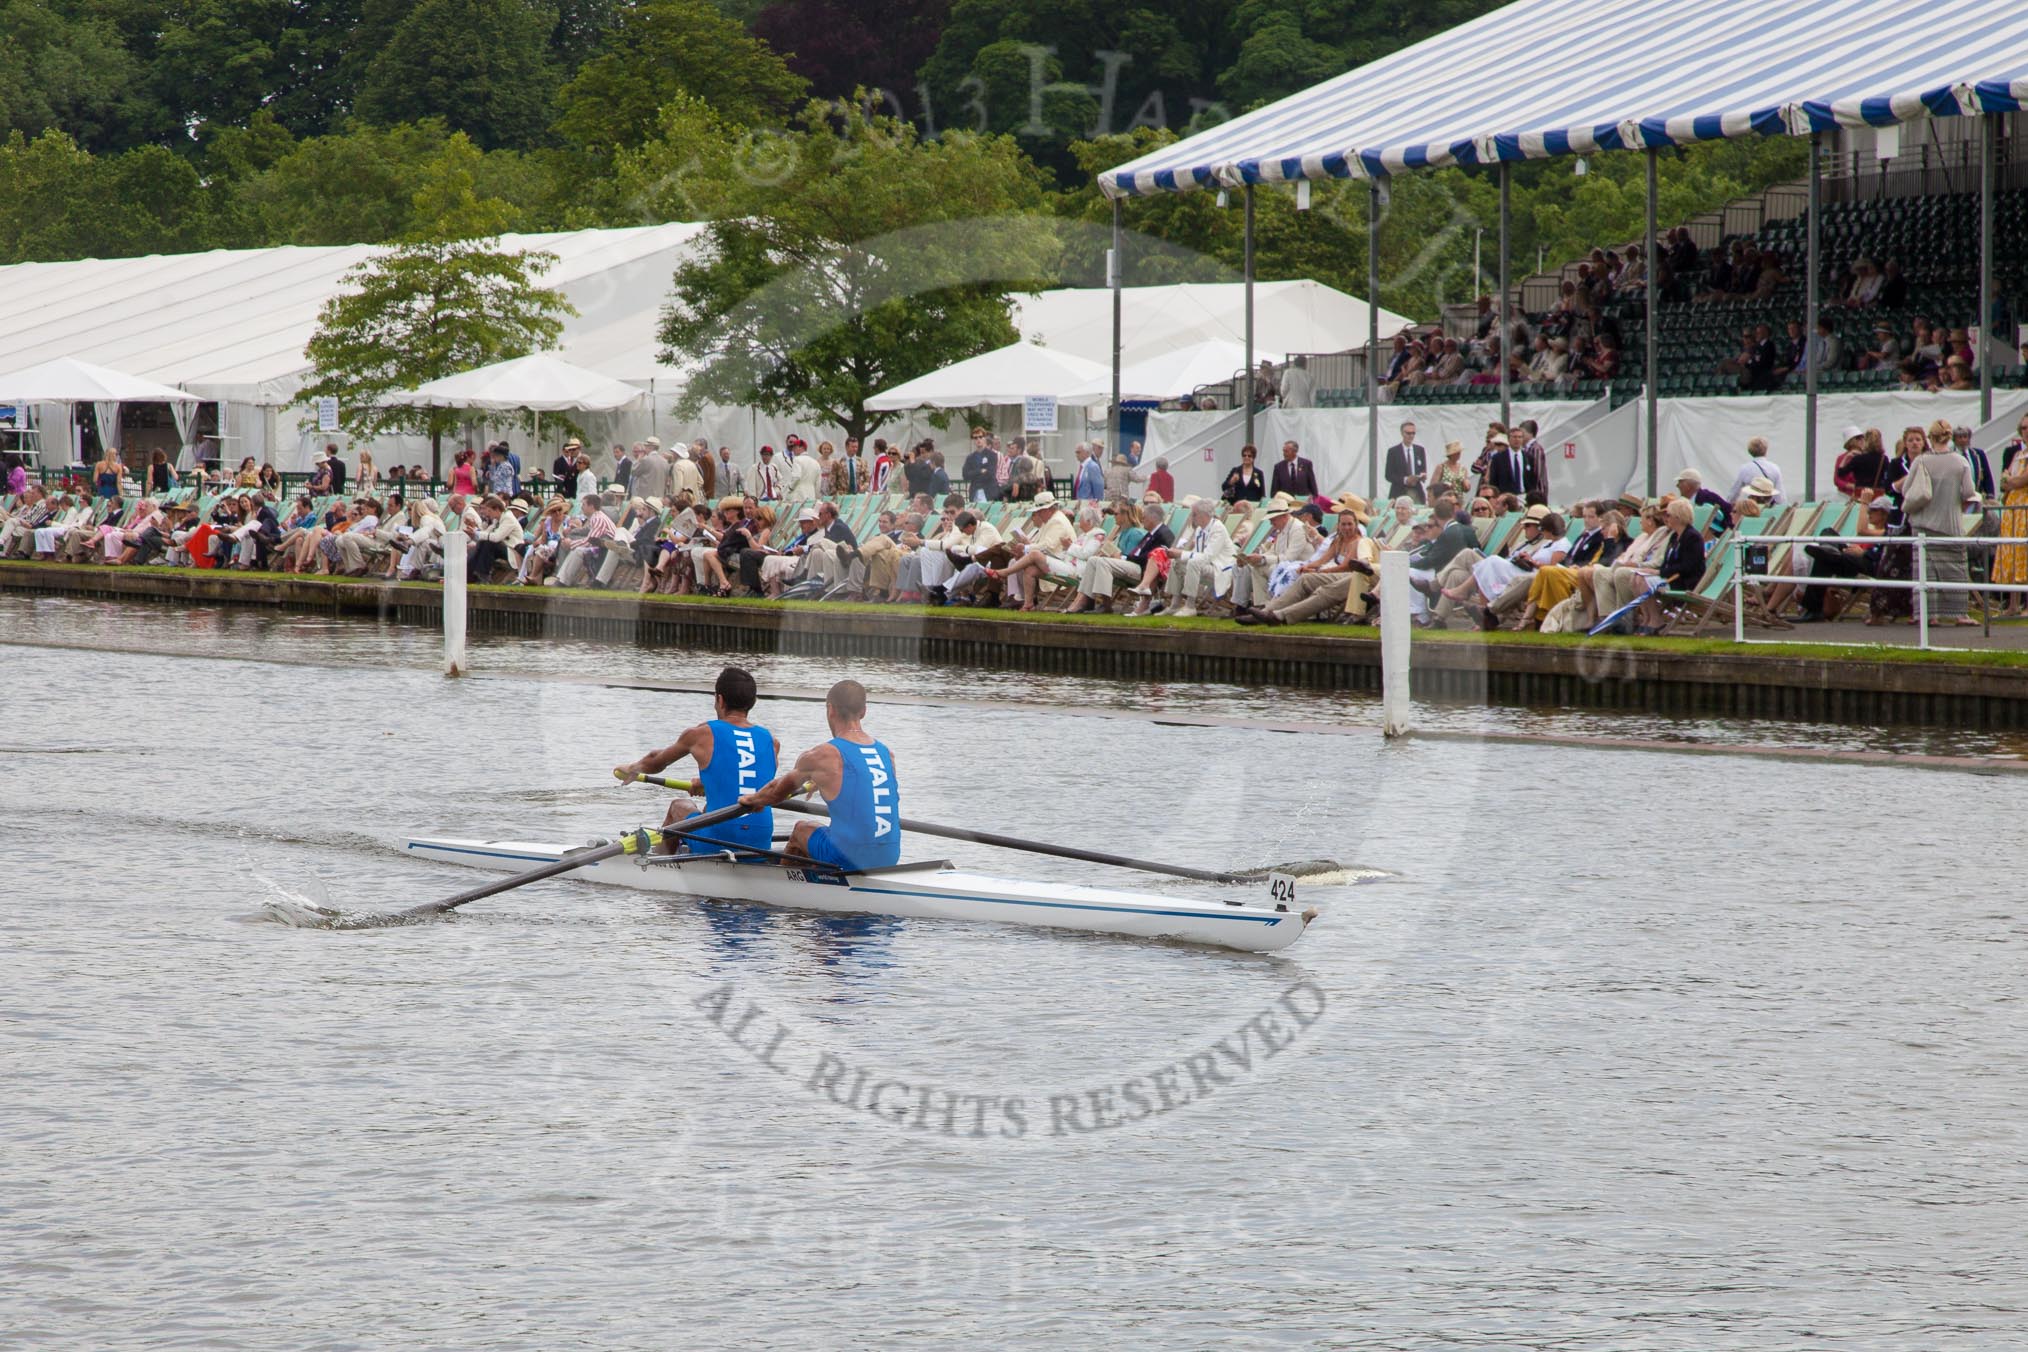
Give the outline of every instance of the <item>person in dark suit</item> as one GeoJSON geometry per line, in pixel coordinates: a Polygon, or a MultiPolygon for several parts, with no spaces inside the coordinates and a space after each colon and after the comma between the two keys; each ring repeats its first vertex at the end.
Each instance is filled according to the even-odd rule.
{"type": "Polygon", "coordinates": [[[1416,426],[1412,421],[1401,425],[1401,442],[1388,448],[1384,471],[1390,500],[1406,496],[1418,503],[1427,502],[1427,457],[1425,448],[1416,442],[1416,426]]]}
{"type": "Polygon", "coordinates": [[[1539,438],[1539,426],[1535,419],[1525,419],[1510,431],[1510,437],[1521,459],[1522,481],[1522,497],[1540,493],[1542,502],[1547,503],[1549,490],[1548,455],[1539,438]]]}
{"type": "Polygon", "coordinates": [[[1261,502],[1266,496],[1263,477],[1257,466],[1257,449],[1252,444],[1241,446],[1241,462],[1226,477],[1221,489],[1221,498],[1228,503],[1261,502]]]}
{"type": "Polygon", "coordinates": [[[1294,498],[1305,501],[1319,497],[1319,492],[1313,466],[1308,459],[1300,456],[1298,443],[1292,439],[1282,445],[1282,458],[1274,467],[1269,493],[1287,493],[1294,498]]]}
{"type": "Polygon", "coordinates": [[[1988,453],[1984,449],[1971,446],[1971,428],[1961,425],[1953,428],[1953,440],[1956,449],[1966,460],[1971,470],[1974,487],[1981,497],[1990,503],[1998,501],[1996,482],[1988,453]]]}
{"type": "Polygon", "coordinates": [[[1504,433],[1495,433],[1491,439],[1491,444],[1485,456],[1484,481],[1500,493],[1521,496],[1524,491],[1524,458],[1512,445],[1509,437],[1504,433]]]}
{"type": "Polygon", "coordinates": [[[1770,325],[1763,323],[1755,327],[1752,340],[1747,350],[1740,385],[1741,390],[1770,391],[1780,385],[1776,373],[1780,360],[1770,325]]]}

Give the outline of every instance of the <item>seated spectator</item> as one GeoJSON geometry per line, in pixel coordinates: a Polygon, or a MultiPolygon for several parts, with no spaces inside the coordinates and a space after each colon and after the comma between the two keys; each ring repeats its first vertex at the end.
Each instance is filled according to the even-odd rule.
{"type": "Polygon", "coordinates": [[[1239,624],[1279,626],[1322,619],[1339,610],[1345,623],[1365,623],[1373,604],[1372,596],[1378,575],[1379,548],[1361,529],[1371,518],[1364,500],[1348,494],[1333,505],[1337,529],[1320,544],[1312,558],[1300,566],[1290,588],[1263,606],[1250,608],[1236,615],[1239,624]]]}
{"type": "MultiPolygon", "coordinates": [[[[468,571],[470,581],[480,584],[490,583],[498,569],[514,569],[518,561],[518,553],[526,538],[521,518],[513,508],[526,512],[529,505],[519,497],[505,502],[498,493],[490,493],[477,505],[482,524],[476,535],[468,571]]],[[[410,535],[423,518],[418,514],[410,535]]]]}
{"type": "MultiPolygon", "coordinates": [[[[1838,539],[1834,531],[1826,530],[1827,541],[1800,546],[1798,552],[1809,561],[1809,577],[1818,581],[1853,580],[1877,577],[1884,546],[1879,542],[1886,537],[1889,502],[1883,497],[1870,502],[1860,524],[1859,538],[1847,541],[1838,539]]],[[[1791,592],[1797,596],[1796,622],[1811,623],[1833,620],[1866,589],[1824,586],[1794,587],[1785,582],[1777,587],[1767,603],[1777,614],[1791,592]]]]}
{"type": "Polygon", "coordinates": [[[1262,508],[1269,522],[1269,533],[1251,552],[1235,552],[1229,601],[1234,614],[1251,606],[1263,606],[1286,590],[1302,564],[1311,558],[1321,540],[1311,518],[1321,519],[1321,513],[1311,505],[1299,504],[1288,493],[1280,493],[1262,508]]]}
{"type": "Polygon", "coordinates": [[[1137,540],[1126,541],[1124,529],[1118,546],[1128,551],[1120,555],[1104,554],[1087,560],[1079,574],[1078,594],[1066,609],[1066,613],[1076,613],[1095,608],[1109,608],[1117,590],[1143,579],[1157,551],[1165,551],[1174,539],[1167,522],[1168,512],[1161,503],[1142,505],[1138,519],[1141,533],[1137,540]]]}
{"type": "Polygon", "coordinates": [[[1237,551],[1228,527],[1214,514],[1213,503],[1201,499],[1192,504],[1187,524],[1171,553],[1166,583],[1167,613],[1179,618],[1196,617],[1200,601],[1208,605],[1222,598],[1230,590],[1231,576],[1237,551]]]}
{"type": "MultiPolygon", "coordinates": [[[[1694,527],[1694,507],[1688,499],[1678,498],[1666,508],[1668,536],[1656,573],[1667,586],[1679,592],[1692,592],[1700,585],[1705,569],[1705,540],[1694,527]]],[[[1639,614],[1642,622],[1636,627],[1636,634],[1655,634],[1660,632],[1662,620],[1659,604],[1651,592],[1641,603],[1639,614]]]]}
{"type": "Polygon", "coordinates": [[[1686,468],[1679,473],[1676,483],[1677,493],[1694,507],[1708,505],[1714,508],[1709,527],[1716,533],[1730,529],[1732,521],[1732,505],[1728,500],[1705,487],[1699,471],[1693,468],[1686,468]]]}
{"type": "Polygon", "coordinates": [[[1666,517],[1666,503],[1654,503],[1643,506],[1640,513],[1641,533],[1623,549],[1612,563],[1594,565],[1585,579],[1593,595],[1594,626],[1608,615],[1645,595],[1659,575],[1658,570],[1671,536],[1666,517]]]}
{"type": "MultiPolygon", "coordinates": [[[[1021,611],[1033,611],[1037,607],[1039,581],[1046,577],[1074,580],[1081,562],[1097,555],[1096,544],[1077,553],[1095,531],[1098,545],[1103,543],[1102,510],[1094,503],[1081,504],[1075,524],[1067,517],[1052,494],[1046,491],[1036,496],[1026,526],[1010,533],[1011,559],[1004,565],[985,569],[990,580],[1003,582],[1007,596],[1002,605],[1017,605],[1021,611]]],[[[959,589],[956,581],[950,590],[959,589]]]]}
{"type": "Polygon", "coordinates": [[[1446,590],[1443,596],[1474,614],[1483,630],[1494,628],[1502,617],[1519,612],[1526,604],[1531,574],[1539,568],[1562,561],[1570,548],[1565,536],[1566,522],[1544,505],[1529,507],[1521,525],[1521,542],[1505,556],[1482,558],[1471,567],[1469,583],[1446,590]]]}

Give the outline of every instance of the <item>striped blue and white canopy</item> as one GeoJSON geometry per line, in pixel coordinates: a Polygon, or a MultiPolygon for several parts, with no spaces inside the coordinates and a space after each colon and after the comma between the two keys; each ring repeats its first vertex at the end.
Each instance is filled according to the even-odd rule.
{"type": "Polygon", "coordinates": [[[1925,117],[2017,110],[2028,100],[2028,3],[2018,0],[1519,0],[1469,23],[1101,174],[1103,190],[1115,196],[1332,177],[1367,177],[1444,164],[1478,164],[1743,136],[1896,124],[1925,117]]]}

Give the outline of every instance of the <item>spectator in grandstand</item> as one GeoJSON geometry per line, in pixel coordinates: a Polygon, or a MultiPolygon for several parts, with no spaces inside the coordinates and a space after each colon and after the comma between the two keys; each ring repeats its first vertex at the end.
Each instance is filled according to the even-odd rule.
{"type": "Polygon", "coordinates": [[[1314,380],[1307,368],[1307,357],[1300,354],[1294,356],[1280,374],[1280,391],[1279,406],[1286,409],[1311,407],[1314,403],[1314,380]]]}
{"type": "Polygon", "coordinates": [[[1862,257],[1854,261],[1848,277],[1843,284],[1839,303],[1847,308],[1863,308],[1876,304],[1881,288],[1883,279],[1881,273],[1871,259],[1862,257]]]}
{"type": "Polygon", "coordinates": [[[1856,365],[1861,371],[1899,368],[1903,359],[1902,349],[1891,325],[1883,321],[1873,326],[1872,341],[1859,356],[1856,365]]]}
{"type": "Polygon", "coordinates": [[[1804,360],[1798,367],[1798,371],[1813,368],[1821,374],[1842,369],[1844,356],[1842,340],[1835,333],[1833,322],[1828,318],[1820,316],[1816,326],[1816,332],[1809,342],[1804,360]]]}
{"type": "Polygon", "coordinates": [[[1909,299],[1909,286],[1898,260],[1890,258],[1886,260],[1881,270],[1881,278],[1874,302],[1886,309],[1900,309],[1907,306],[1909,299]]]}
{"type": "Polygon", "coordinates": [[[1455,338],[1443,338],[1441,342],[1441,351],[1422,373],[1421,383],[1428,385],[1446,385],[1458,383],[1466,374],[1465,358],[1455,338]]]}

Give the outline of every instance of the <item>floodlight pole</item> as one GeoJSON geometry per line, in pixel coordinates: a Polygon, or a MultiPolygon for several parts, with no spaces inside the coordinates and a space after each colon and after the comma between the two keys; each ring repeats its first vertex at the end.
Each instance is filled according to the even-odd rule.
{"type": "Polygon", "coordinates": [[[1499,393],[1502,428],[1512,426],[1510,375],[1513,355],[1509,349],[1512,339],[1512,327],[1509,314],[1510,262],[1510,198],[1509,165],[1502,159],[1498,172],[1499,203],[1498,280],[1499,297],[1496,307],[1496,322],[1499,335],[1499,393]]]}
{"type": "Polygon", "coordinates": [[[1122,445],[1121,428],[1122,411],[1120,402],[1121,382],[1123,238],[1122,198],[1115,197],[1113,201],[1112,242],[1107,279],[1112,293],[1111,402],[1108,454],[1116,453],[1122,445]]]}
{"type": "Polygon", "coordinates": [[[1658,148],[1649,145],[1646,150],[1645,244],[1648,294],[1645,310],[1645,341],[1644,382],[1646,389],[1645,455],[1647,468],[1646,496],[1654,498],[1658,491],[1658,461],[1659,387],[1658,354],[1659,296],[1657,285],[1658,148]]]}
{"type": "Polygon", "coordinates": [[[1378,493],[1379,423],[1377,368],[1379,329],[1379,255],[1378,238],[1381,201],[1379,179],[1369,177],[1367,306],[1369,317],[1369,342],[1366,367],[1366,397],[1368,417],[1368,502],[1372,504],[1378,493]]]}
{"type": "Polygon", "coordinates": [[[1250,182],[1243,186],[1243,267],[1244,289],[1245,368],[1241,385],[1245,408],[1244,429],[1244,444],[1255,444],[1255,402],[1253,380],[1255,365],[1255,271],[1254,254],[1255,232],[1255,200],[1254,185],[1250,182]]]}
{"type": "Polygon", "coordinates": [[[1980,265],[1978,351],[1980,390],[1981,426],[1993,418],[1993,389],[1990,341],[1993,312],[1995,153],[1994,114],[1983,111],[1979,119],[1980,189],[1980,265]]]}
{"type": "Polygon", "coordinates": [[[1815,352],[1820,309],[1821,174],[1821,133],[1813,129],[1810,134],[1807,210],[1806,300],[1805,332],[1806,376],[1806,409],[1804,463],[1804,493],[1800,501],[1814,502],[1817,476],[1820,371],[1815,352]]]}

